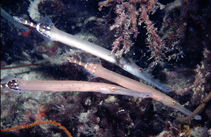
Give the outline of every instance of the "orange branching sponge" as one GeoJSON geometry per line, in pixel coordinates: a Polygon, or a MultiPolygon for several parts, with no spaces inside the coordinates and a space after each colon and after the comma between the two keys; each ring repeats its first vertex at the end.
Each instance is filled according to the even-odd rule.
{"type": "Polygon", "coordinates": [[[52,124],[56,126],[65,132],[68,136],[68,137],[72,137],[71,133],[63,126],[59,123],[55,122],[57,121],[45,120],[47,121],[39,121],[29,124],[21,126],[21,125],[15,127],[4,129],[0,128],[0,131],[3,132],[9,131],[17,129],[24,129],[28,128],[41,124],[52,124]]]}

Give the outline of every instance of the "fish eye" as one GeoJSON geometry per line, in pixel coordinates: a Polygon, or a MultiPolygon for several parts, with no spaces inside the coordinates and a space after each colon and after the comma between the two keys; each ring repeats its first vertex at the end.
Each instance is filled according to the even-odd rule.
{"type": "Polygon", "coordinates": [[[177,103],[174,101],[172,101],[171,104],[174,105],[177,103]]]}
{"type": "Polygon", "coordinates": [[[139,72],[143,72],[143,69],[141,68],[138,69],[139,72]]]}
{"type": "Polygon", "coordinates": [[[111,91],[113,92],[117,90],[116,89],[115,87],[111,87],[111,91]]]}

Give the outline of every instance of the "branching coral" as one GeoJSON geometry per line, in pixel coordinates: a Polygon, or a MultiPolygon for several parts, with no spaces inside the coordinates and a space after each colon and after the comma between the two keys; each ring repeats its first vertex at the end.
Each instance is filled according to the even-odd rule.
{"type": "Polygon", "coordinates": [[[193,93],[193,98],[192,103],[195,104],[200,104],[205,95],[206,92],[204,91],[209,90],[210,86],[210,84],[208,84],[210,80],[210,76],[211,72],[210,68],[211,66],[210,58],[209,58],[211,54],[211,52],[209,50],[205,49],[203,53],[204,57],[204,58],[200,65],[198,64],[196,69],[195,70],[196,75],[195,76],[195,80],[193,84],[184,90],[188,90],[192,89],[193,93]]]}
{"type": "Polygon", "coordinates": [[[162,58],[164,50],[167,50],[159,35],[157,33],[157,28],[155,28],[153,22],[149,19],[149,15],[155,13],[158,8],[162,9],[165,7],[156,0],[140,0],[142,1],[132,0],[128,1],[120,0],[115,1],[113,0],[107,0],[109,1],[100,2],[99,5],[100,6],[99,10],[103,10],[102,9],[103,6],[107,7],[112,3],[110,2],[115,3],[116,7],[115,11],[117,15],[115,19],[115,23],[110,27],[110,30],[116,29],[116,35],[114,35],[118,38],[113,42],[113,45],[112,52],[116,52],[116,57],[121,57],[123,53],[126,54],[130,49],[133,44],[132,39],[133,38],[137,38],[138,33],[138,25],[141,25],[143,22],[146,26],[147,34],[148,35],[147,40],[151,54],[151,58],[154,58],[156,61],[156,63],[162,58]]]}
{"type": "Polygon", "coordinates": [[[14,127],[10,128],[4,129],[1,128],[0,130],[1,132],[5,132],[18,129],[23,129],[30,128],[37,125],[42,124],[52,124],[56,126],[65,132],[68,136],[68,137],[72,137],[72,136],[68,130],[63,126],[61,124],[54,121],[48,120],[44,121],[39,121],[29,124],[22,126],[21,125],[19,126],[14,127]]]}

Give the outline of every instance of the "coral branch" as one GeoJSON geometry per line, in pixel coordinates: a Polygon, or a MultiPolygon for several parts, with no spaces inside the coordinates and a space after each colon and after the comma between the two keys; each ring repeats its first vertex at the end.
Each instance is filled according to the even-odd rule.
{"type": "Polygon", "coordinates": [[[164,51],[164,50],[168,51],[157,32],[157,28],[154,27],[153,23],[149,19],[149,15],[155,13],[155,12],[158,8],[163,9],[164,6],[160,4],[157,0],[147,0],[149,1],[141,0],[139,1],[135,0],[131,0],[127,1],[123,0],[120,1],[118,0],[114,2],[114,0],[106,0],[108,1],[100,2],[99,5],[100,6],[99,10],[102,10],[102,6],[107,7],[114,3],[116,4],[116,8],[115,11],[117,15],[115,19],[115,23],[110,27],[110,30],[116,30],[116,35],[114,35],[118,38],[113,42],[112,52],[115,52],[117,57],[121,57],[123,53],[125,54],[130,51],[130,47],[134,45],[133,44],[132,39],[133,39],[137,38],[138,32],[138,25],[141,25],[143,22],[146,26],[147,32],[148,38],[147,36],[147,41],[149,45],[149,48],[151,52],[151,58],[155,58],[155,65],[159,61],[165,56],[164,51]]]}
{"type": "Polygon", "coordinates": [[[1,133],[2,132],[5,132],[14,130],[19,129],[23,129],[30,128],[37,125],[42,124],[47,124],[45,123],[50,124],[52,124],[56,126],[65,132],[68,136],[68,137],[72,137],[71,133],[63,126],[59,123],[55,122],[57,121],[45,120],[47,121],[39,121],[29,124],[22,126],[20,125],[15,127],[4,129],[0,128],[1,133]]]}
{"type": "Polygon", "coordinates": [[[140,7],[139,10],[141,14],[140,18],[142,22],[143,21],[146,25],[147,35],[148,35],[147,40],[149,44],[149,46],[148,46],[151,52],[151,58],[149,59],[154,58],[155,60],[154,65],[156,65],[158,61],[159,61],[163,58],[161,57],[165,57],[165,55],[163,51],[167,49],[164,45],[164,44],[161,39],[157,33],[157,28],[155,28],[152,22],[152,21],[149,20],[149,15],[146,13],[149,11],[151,11],[151,5],[150,8],[147,8],[146,5],[141,5],[141,9],[140,7]]]}
{"type": "Polygon", "coordinates": [[[194,104],[200,104],[205,95],[205,91],[209,90],[209,87],[204,86],[206,85],[210,85],[208,84],[208,80],[210,77],[211,72],[210,67],[211,66],[210,63],[210,58],[211,52],[209,50],[205,49],[204,48],[203,56],[204,54],[204,58],[199,66],[199,64],[198,64],[196,69],[195,70],[196,75],[195,76],[195,80],[193,84],[186,88],[185,89],[186,91],[191,89],[193,92],[193,98],[191,102],[194,104]]]}

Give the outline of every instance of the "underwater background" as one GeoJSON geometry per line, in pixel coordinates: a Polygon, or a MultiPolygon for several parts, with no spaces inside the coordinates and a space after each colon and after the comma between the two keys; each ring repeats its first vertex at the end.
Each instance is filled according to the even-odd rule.
{"type": "Polygon", "coordinates": [[[178,111],[150,98],[142,98],[118,95],[112,95],[90,92],[59,92],[37,91],[21,91],[16,92],[4,87],[5,77],[10,79],[19,78],[26,80],[68,80],[112,83],[104,79],[99,78],[88,72],[81,66],[64,61],[63,57],[69,55],[78,57],[84,62],[92,62],[100,64],[108,69],[120,74],[147,84],[145,81],[141,80],[117,66],[85,52],[58,42],[52,41],[37,32],[35,28],[28,26],[23,27],[11,21],[1,11],[1,109],[1,128],[5,129],[19,126],[19,128],[11,131],[5,131],[1,130],[1,137],[23,137],[28,136],[35,137],[60,137],[69,136],[66,131],[69,131],[73,137],[122,137],[126,136],[131,137],[169,137],[173,136],[184,137],[206,137],[211,136],[211,104],[210,100],[211,82],[211,0],[205,0],[126,0],[28,0],[1,0],[1,8],[10,15],[20,17],[34,23],[45,23],[52,24],[58,29],[82,39],[96,44],[109,50],[119,58],[124,57],[135,63],[139,66],[154,79],[172,88],[172,92],[166,94],[180,103],[186,108],[193,111],[198,107],[201,120],[190,119],[178,121],[178,117],[186,117],[178,111]],[[23,126],[34,122],[34,126],[23,126]],[[38,121],[46,121],[46,124],[40,123],[38,121]],[[62,125],[55,124],[55,122],[59,123],[62,125]]]}

